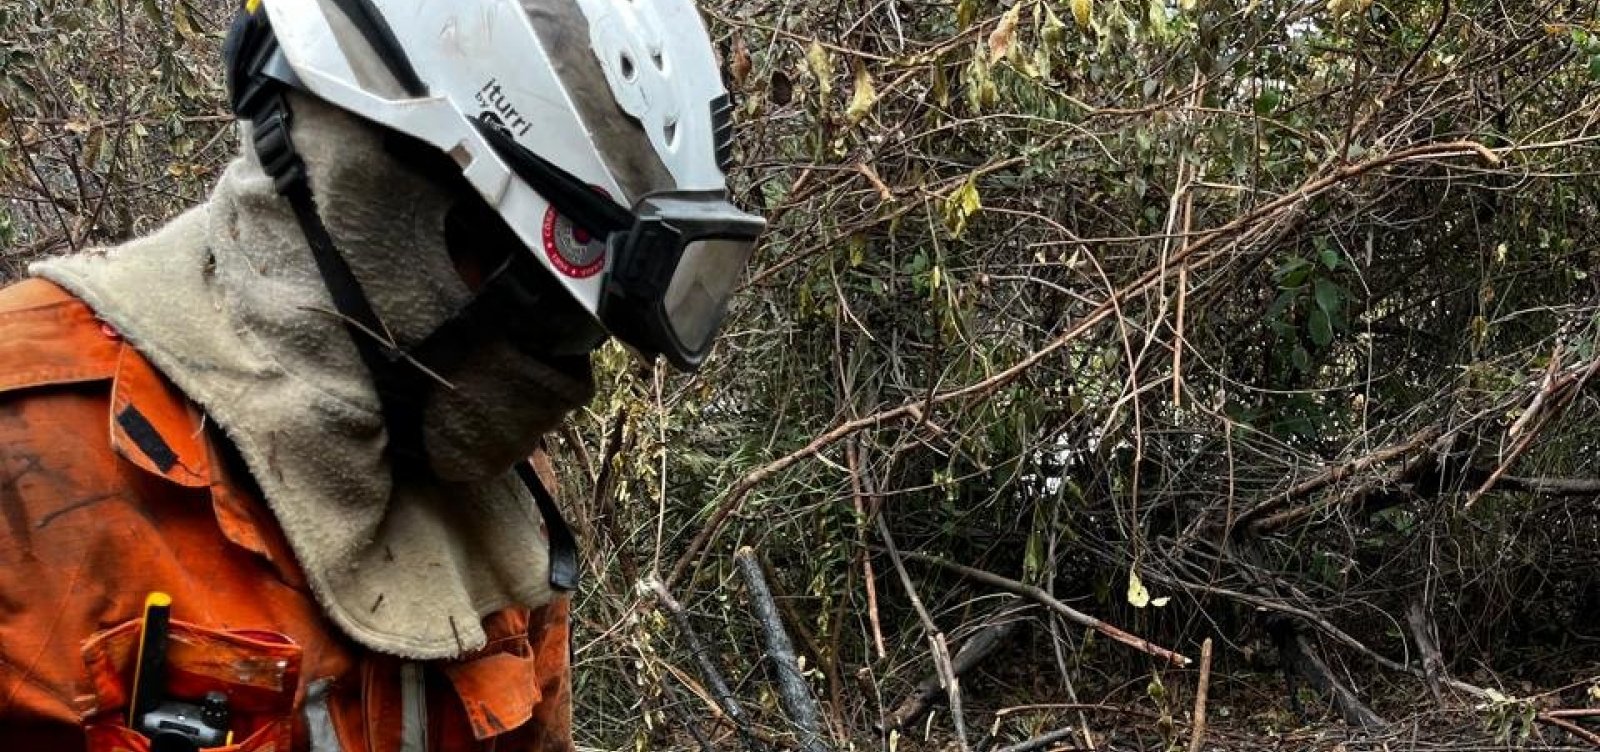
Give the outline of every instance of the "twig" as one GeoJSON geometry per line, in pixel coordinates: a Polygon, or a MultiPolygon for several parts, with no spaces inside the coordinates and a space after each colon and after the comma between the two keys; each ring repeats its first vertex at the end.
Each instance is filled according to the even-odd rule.
{"type": "MultiPolygon", "coordinates": [[[[1518,438],[1512,449],[1498,465],[1485,482],[1467,498],[1463,509],[1471,509],[1480,498],[1494,488],[1496,484],[1531,446],[1543,427],[1558,419],[1573,398],[1600,369],[1600,358],[1596,358],[1581,371],[1567,376],[1551,384],[1536,397],[1536,401],[1548,397],[1536,420],[1530,420],[1528,430],[1518,438]]],[[[1523,425],[1520,420],[1513,428],[1523,425]]]]}
{"type": "Polygon", "coordinates": [[[1188,748],[1188,752],[1199,752],[1204,741],[1207,721],[1207,706],[1213,651],[1213,640],[1208,637],[1202,642],[1200,660],[1200,672],[1196,691],[1191,732],[1188,748]]]}
{"type": "Polygon", "coordinates": [[[774,669],[779,697],[797,732],[800,749],[804,752],[826,752],[827,747],[822,741],[819,731],[820,713],[799,666],[791,641],[783,625],[774,600],[754,551],[747,546],[735,553],[735,561],[744,579],[750,595],[750,606],[763,634],[768,659],[774,669]]]}
{"type": "Polygon", "coordinates": [[[958,743],[962,752],[969,752],[970,748],[967,738],[961,702],[959,679],[953,668],[946,640],[922,602],[910,577],[904,566],[901,554],[895,546],[892,535],[883,516],[879,515],[876,520],[879,533],[896,571],[908,596],[926,631],[935,665],[947,694],[958,743]]]}
{"type": "Polygon", "coordinates": [[[1283,504],[1335,484],[1354,474],[1412,453],[1424,447],[1438,437],[1440,430],[1429,426],[1401,443],[1382,448],[1367,455],[1336,465],[1257,504],[1239,515],[1235,522],[1235,530],[1247,526],[1283,504]]]}
{"type": "Polygon", "coordinates": [[[1600,749],[1600,735],[1583,728],[1565,718],[1554,716],[1548,713],[1540,713],[1535,717],[1539,722],[1560,728],[1569,733],[1600,749]]]}
{"type": "MultiPolygon", "coordinates": [[[[818,435],[801,448],[743,475],[714,507],[703,526],[675,562],[666,580],[669,585],[678,582],[703,560],[701,554],[757,486],[794,465],[863,430],[912,418],[921,421],[922,409],[927,403],[938,404],[959,400],[985,398],[1019,380],[1034,367],[1062,350],[1087,332],[1114,315],[1121,301],[1146,292],[1166,277],[1162,270],[1150,270],[1115,292],[1041,348],[976,383],[937,393],[930,399],[920,398],[879,412],[846,421],[818,435]]],[[[1222,253],[1203,254],[1227,237],[1288,211],[1346,182],[1384,168],[1415,161],[1473,156],[1494,165],[1502,161],[1494,151],[1472,140],[1422,145],[1393,152],[1355,165],[1347,165],[1306,181],[1296,190],[1253,209],[1220,227],[1198,234],[1194,242],[1168,260],[1170,264],[1188,263],[1190,274],[1227,255],[1222,253]]]]}
{"type": "Polygon", "coordinates": [[[756,751],[764,749],[757,741],[751,729],[751,724],[708,651],[690,622],[683,606],[676,601],[660,580],[652,577],[646,584],[655,594],[660,605],[665,608],[680,632],[722,710],[735,726],[746,749],[756,751]]]}
{"type": "MultiPolygon", "coordinates": [[[[682,701],[671,682],[663,680],[662,685],[663,690],[667,697],[667,705],[678,719],[682,726],[696,742],[702,752],[715,752],[710,742],[696,724],[692,715],[682,707],[682,701]]],[[[676,681],[676,675],[668,674],[670,676],[676,681]]]]}
{"type": "Polygon", "coordinates": [[[1408,604],[1405,616],[1422,659],[1423,673],[1430,692],[1436,704],[1443,707],[1443,697],[1441,687],[1441,680],[1444,674],[1444,662],[1435,639],[1433,626],[1427,616],[1423,603],[1419,600],[1413,600],[1408,604]]]}
{"type": "Polygon", "coordinates": [[[1191,659],[1168,649],[1156,645],[1146,640],[1068,606],[1041,589],[993,573],[959,564],[934,556],[913,552],[905,552],[900,555],[908,560],[934,566],[1032,600],[1060,614],[1069,621],[1083,627],[1090,628],[1119,643],[1184,668],[1192,663],[1191,659]]]}
{"type": "MultiPolygon", "coordinates": [[[[868,610],[868,619],[877,656],[880,660],[887,655],[881,625],[875,576],[870,556],[862,555],[862,565],[868,610]]],[[[858,524],[861,528],[864,543],[866,525],[870,525],[869,515],[876,515],[876,508],[869,511],[864,503],[859,456],[855,441],[846,444],[847,465],[850,475],[853,503],[858,524]]]]}
{"type": "MultiPolygon", "coordinates": [[[[1048,747],[1057,743],[1068,740],[1078,731],[1074,726],[1068,726],[1048,733],[1023,742],[996,750],[996,752],[1030,752],[1048,747]]],[[[1070,747],[1065,749],[1074,750],[1080,748],[1070,747]]]]}
{"type": "MultiPolygon", "coordinates": [[[[953,658],[951,667],[954,674],[959,677],[981,664],[998,649],[1005,644],[1017,627],[1017,620],[1008,620],[986,626],[964,643],[953,658]]],[[[905,699],[885,718],[880,731],[904,730],[919,720],[945,693],[941,678],[937,673],[923,679],[912,694],[905,699]]]]}

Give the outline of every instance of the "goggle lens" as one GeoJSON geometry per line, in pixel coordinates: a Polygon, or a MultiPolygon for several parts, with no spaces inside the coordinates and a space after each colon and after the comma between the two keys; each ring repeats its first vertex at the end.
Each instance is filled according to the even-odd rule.
{"type": "Polygon", "coordinates": [[[725,315],[728,304],[754,248],[754,241],[750,239],[699,239],[686,244],[663,301],[668,323],[679,342],[691,351],[702,352],[708,347],[725,315]]]}

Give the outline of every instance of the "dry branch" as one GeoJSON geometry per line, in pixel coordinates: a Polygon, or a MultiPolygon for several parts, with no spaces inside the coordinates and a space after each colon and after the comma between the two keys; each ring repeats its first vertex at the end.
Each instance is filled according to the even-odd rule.
{"type": "Polygon", "coordinates": [[[1207,706],[1213,651],[1213,640],[1208,637],[1202,642],[1200,662],[1200,671],[1195,698],[1190,740],[1188,746],[1188,752],[1199,752],[1204,742],[1207,719],[1207,706]]]}
{"type": "MultiPolygon", "coordinates": [[[[1035,750],[1043,749],[1064,741],[1070,740],[1077,731],[1076,727],[1068,726],[1017,744],[1005,747],[995,752],[1031,752],[1035,750]]],[[[1065,747],[1064,750],[1076,750],[1082,748],[1074,747],[1065,747]]]]}
{"type": "Polygon", "coordinates": [[[784,627],[774,600],[754,551],[747,546],[736,552],[735,561],[744,579],[750,595],[750,606],[763,635],[767,650],[767,657],[774,670],[779,697],[797,732],[799,747],[803,752],[827,752],[819,731],[820,713],[801,670],[792,644],[784,627]]]}
{"type": "MultiPolygon", "coordinates": [[[[1261,529],[1280,529],[1286,522],[1274,519],[1272,525],[1261,519],[1291,501],[1298,499],[1335,484],[1355,474],[1413,453],[1427,446],[1439,436],[1439,430],[1431,426],[1419,432],[1403,442],[1383,448],[1364,456],[1336,465],[1261,502],[1239,515],[1235,522],[1235,529],[1254,526],[1259,519],[1261,529]]],[[[1284,514],[1295,513],[1299,510],[1289,510],[1284,514]]]]}
{"type": "Polygon", "coordinates": [[[1422,659],[1423,672],[1431,694],[1436,704],[1443,706],[1441,682],[1444,677],[1444,661],[1438,647],[1432,622],[1427,615],[1423,603],[1419,600],[1413,600],[1406,609],[1406,619],[1422,659]]]}
{"type": "MultiPolygon", "coordinates": [[[[1016,629],[1018,622],[1013,619],[986,626],[966,641],[952,659],[951,670],[959,678],[983,663],[995,652],[1006,643],[1016,629]]],[[[901,702],[885,719],[881,726],[880,731],[905,730],[915,723],[946,694],[941,677],[936,673],[923,679],[911,695],[901,702]]]]}
{"type": "Polygon", "coordinates": [[[735,726],[746,749],[756,751],[764,749],[757,741],[750,722],[742,707],[732,693],[720,670],[716,667],[713,654],[708,650],[694,629],[683,606],[675,599],[660,580],[653,578],[646,584],[654,593],[661,606],[665,608],[679,630],[710,688],[714,697],[727,717],[735,726]]]}
{"type": "Polygon", "coordinates": [[[937,567],[1029,599],[1054,611],[1073,623],[1096,631],[1116,642],[1181,667],[1185,667],[1192,663],[1191,659],[1168,649],[1159,646],[1094,617],[1071,608],[1040,588],[985,571],[952,562],[930,555],[913,552],[902,552],[905,559],[937,567]]]}
{"type": "Polygon", "coordinates": [[[934,393],[873,414],[840,423],[789,454],[746,473],[734,483],[675,562],[666,581],[669,586],[679,582],[701,559],[701,555],[753,489],[777,474],[859,432],[908,419],[925,420],[924,409],[959,400],[984,399],[1012,383],[1098,325],[1112,317],[1124,301],[1147,292],[1166,279],[1172,269],[1185,267],[1190,274],[1228,255],[1219,251],[1205,253],[1220,241],[1291,210],[1341,184],[1377,170],[1417,160],[1476,157],[1490,164],[1499,164],[1498,154],[1476,142],[1461,141],[1421,145],[1385,154],[1358,164],[1343,166],[1306,181],[1300,188],[1254,209],[1220,227],[1199,234],[1194,242],[1169,258],[1170,269],[1150,270],[1115,292],[1041,348],[981,381],[962,387],[934,393]]]}
{"type": "Polygon", "coordinates": [[[1355,692],[1345,686],[1334,672],[1316,653],[1314,648],[1305,637],[1289,625],[1279,644],[1291,668],[1299,673],[1319,691],[1330,695],[1335,708],[1349,725],[1370,730],[1385,727],[1387,723],[1359,699],[1355,692]]]}
{"type": "Polygon", "coordinates": [[[905,567],[892,535],[883,516],[879,515],[876,521],[878,531],[902,584],[923,626],[929,641],[931,654],[941,682],[948,698],[956,736],[962,752],[967,752],[970,748],[967,740],[964,716],[962,710],[959,677],[953,667],[945,635],[939,629],[924,605],[905,567]]]}

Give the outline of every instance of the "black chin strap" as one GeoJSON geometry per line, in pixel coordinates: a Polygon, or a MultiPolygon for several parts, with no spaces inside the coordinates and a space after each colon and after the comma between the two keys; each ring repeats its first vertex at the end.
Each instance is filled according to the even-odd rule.
{"type": "MultiPolygon", "coordinates": [[[[241,15],[247,29],[236,26],[227,42],[234,110],[252,121],[254,149],[263,167],[292,208],[339,317],[343,320],[377,391],[389,439],[387,450],[396,479],[422,475],[428,464],[422,427],[424,410],[431,390],[442,387],[430,374],[426,363],[450,362],[481,336],[494,316],[530,297],[512,263],[495,274],[462,310],[412,348],[402,347],[381,321],[317,211],[303,160],[297,152],[290,135],[291,115],[284,84],[261,72],[276,51],[277,43],[263,17],[241,15]]],[[[533,497],[544,522],[548,538],[550,585],[559,591],[575,591],[578,579],[577,544],[551,493],[528,461],[516,464],[517,476],[533,497]]]]}

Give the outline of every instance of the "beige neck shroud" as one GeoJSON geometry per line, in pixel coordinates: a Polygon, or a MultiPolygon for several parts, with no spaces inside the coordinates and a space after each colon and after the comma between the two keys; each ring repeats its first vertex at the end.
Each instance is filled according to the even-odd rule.
{"type": "MultiPolygon", "coordinates": [[[[442,375],[454,388],[436,390],[423,414],[430,464],[441,479],[392,481],[378,399],[342,320],[337,317],[295,217],[248,150],[225,171],[208,202],[176,219],[156,234],[121,247],[43,261],[31,270],[79,295],[206,411],[238,447],[329,617],[357,642],[374,650],[417,659],[449,658],[484,645],[481,617],[510,605],[539,606],[549,599],[547,546],[533,501],[510,470],[541,435],[594,393],[588,373],[564,373],[500,340],[491,340],[442,375]]],[[[469,299],[445,247],[444,219],[453,199],[406,170],[384,151],[378,133],[348,116],[304,98],[296,98],[293,138],[307,165],[320,214],[386,327],[402,343],[418,341],[469,299]]]]}

